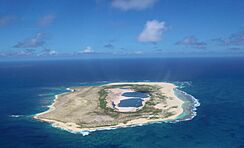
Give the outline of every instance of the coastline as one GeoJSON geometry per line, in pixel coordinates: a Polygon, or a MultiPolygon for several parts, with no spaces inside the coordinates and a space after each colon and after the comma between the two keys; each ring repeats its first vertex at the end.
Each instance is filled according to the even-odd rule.
{"type": "Polygon", "coordinates": [[[69,88],[66,89],[71,91],[70,92],[66,92],[61,94],[55,95],[55,98],[52,104],[50,105],[48,110],[37,114],[33,117],[38,120],[47,122],[51,124],[55,127],[63,129],[71,132],[78,133],[94,131],[98,130],[102,130],[120,128],[130,127],[134,126],[138,126],[157,122],[164,122],[176,120],[184,111],[182,106],[185,102],[179,98],[175,95],[174,89],[178,88],[177,87],[177,86],[171,83],[159,82],[125,82],[123,83],[111,83],[105,84],[106,86],[110,85],[114,85],[133,84],[137,84],[144,85],[148,84],[159,85],[163,86],[164,90],[165,88],[167,93],[166,95],[175,98],[170,102],[172,107],[174,105],[180,106],[180,108],[177,108],[177,112],[173,115],[165,118],[155,119],[142,118],[136,119],[129,121],[126,123],[120,123],[116,125],[110,126],[99,127],[89,128],[82,128],[78,125],[76,123],[70,122],[66,122],[66,123],[54,120],[49,119],[39,118],[40,115],[48,113],[55,110],[55,105],[59,100],[60,96],[69,93],[73,92],[76,90],[69,88]]]}
{"type": "MultiPolygon", "coordinates": [[[[74,89],[68,88],[65,89],[69,91],[70,92],[66,92],[59,94],[58,94],[54,96],[54,100],[53,100],[52,104],[51,104],[47,106],[48,108],[49,109],[43,112],[38,113],[33,116],[33,118],[42,121],[40,120],[46,121],[44,119],[40,119],[37,117],[43,114],[45,114],[54,110],[55,110],[55,106],[54,106],[57,101],[59,98],[59,96],[64,95],[71,92],[74,92],[74,89]]],[[[53,120],[52,122],[54,122],[53,120]]]]}

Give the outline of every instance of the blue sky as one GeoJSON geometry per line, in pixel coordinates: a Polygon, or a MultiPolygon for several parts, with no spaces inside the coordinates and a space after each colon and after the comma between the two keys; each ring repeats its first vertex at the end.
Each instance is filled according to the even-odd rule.
{"type": "Polygon", "coordinates": [[[30,0],[0,0],[0,57],[53,56],[83,56],[87,55],[98,56],[116,56],[120,55],[127,56],[131,55],[144,56],[173,56],[215,56],[244,55],[244,1],[240,0],[140,0],[44,0],[40,1],[30,0]]]}

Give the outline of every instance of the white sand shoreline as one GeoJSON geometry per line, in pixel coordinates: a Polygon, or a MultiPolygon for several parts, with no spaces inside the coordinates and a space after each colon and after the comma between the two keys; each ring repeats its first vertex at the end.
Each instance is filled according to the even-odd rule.
{"type": "MultiPolygon", "coordinates": [[[[55,110],[55,104],[58,100],[61,95],[71,92],[67,92],[57,95],[55,95],[55,98],[52,104],[50,105],[48,110],[41,113],[36,114],[34,117],[36,119],[50,123],[55,127],[63,129],[69,131],[78,133],[84,131],[107,130],[105,129],[109,129],[120,128],[135,126],[158,122],[171,121],[177,119],[177,117],[181,115],[183,112],[182,104],[185,102],[179,98],[174,94],[174,89],[178,87],[177,86],[171,83],[159,82],[125,82],[121,83],[114,83],[104,84],[107,85],[119,85],[130,84],[149,85],[147,84],[159,85],[163,86],[166,90],[163,90],[167,92],[166,96],[171,97],[174,99],[170,102],[169,102],[171,106],[175,106],[176,105],[181,107],[177,108],[176,113],[173,115],[166,118],[160,119],[150,119],[142,118],[136,119],[129,121],[126,123],[121,123],[117,125],[111,126],[98,127],[90,128],[82,128],[78,125],[74,123],[70,122],[66,122],[66,123],[54,120],[39,118],[40,115],[45,114],[54,110],[55,110]]],[[[68,91],[69,89],[72,93],[74,90],[70,88],[67,88],[68,91]]]]}
{"type": "Polygon", "coordinates": [[[59,94],[55,95],[54,99],[52,103],[53,104],[51,104],[47,106],[48,108],[49,109],[45,111],[40,113],[35,114],[33,118],[40,120],[42,120],[38,118],[38,116],[52,111],[56,109],[55,108],[54,106],[56,102],[57,101],[59,96],[72,92],[74,92],[74,89],[68,88],[65,89],[70,91],[71,92],[66,92],[59,94]]]}

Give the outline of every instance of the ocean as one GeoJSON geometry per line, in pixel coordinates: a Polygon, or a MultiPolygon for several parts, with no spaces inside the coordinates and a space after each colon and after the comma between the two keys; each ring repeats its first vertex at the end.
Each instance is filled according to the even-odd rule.
{"type": "Polygon", "coordinates": [[[0,61],[0,147],[18,147],[22,148],[37,147],[70,147],[93,148],[97,147],[102,148],[207,148],[244,148],[244,58],[236,58],[135,58],[107,59],[48,60],[18,61],[0,61]],[[179,86],[179,89],[195,97],[201,104],[196,111],[196,115],[193,119],[177,122],[157,123],[140,126],[92,132],[85,136],[79,133],[72,133],[56,128],[49,124],[32,119],[34,114],[47,110],[49,105],[51,104],[56,94],[66,92],[67,87],[86,85],[97,85],[112,82],[135,82],[137,81],[171,82],[179,86]]]}

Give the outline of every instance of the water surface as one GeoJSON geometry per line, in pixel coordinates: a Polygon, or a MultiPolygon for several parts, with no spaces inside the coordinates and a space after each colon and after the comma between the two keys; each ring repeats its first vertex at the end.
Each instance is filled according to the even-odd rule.
{"type": "Polygon", "coordinates": [[[138,107],[142,106],[142,104],[143,100],[141,98],[137,98],[133,97],[135,98],[130,98],[119,101],[121,102],[117,105],[120,107],[138,107]]]}
{"type": "Polygon", "coordinates": [[[32,61],[0,62],[0,133],[0,147],[21,147],[25,148],[38,147],[69,147],[73,148],[77,147],[94,148],[134,148],[138,147],[145,148],[227,148],[244,148],[244,98],[244,58],[178,58],[148,59],[114,59],[50,61],[32,61]],[[46,110],[54,98],[54,95],[66,91],[66,87],[95,84],[102,84],[112,82],[126,82],[137,81],[174,82],[184,91],[198,99],[201,105],[197,110],[197,116],[191,120],[182,122],[172,123],[159,123],[130,128],[125,128],[113,130],[92,132],[88,136],[84,136],[67,132],[53,127],[46,123],[40,122],[32,119],[31,115],[46,110]],[[143,65],[139,69],[137,65],[143,65]]]}
{"type": "Polygon", "coordinates": [[[126,92],[122,94],[122,96],[129,97],[133,97],[146,98],[148,97],[148,94],[147,93],[139,92],[126,92]]]}

